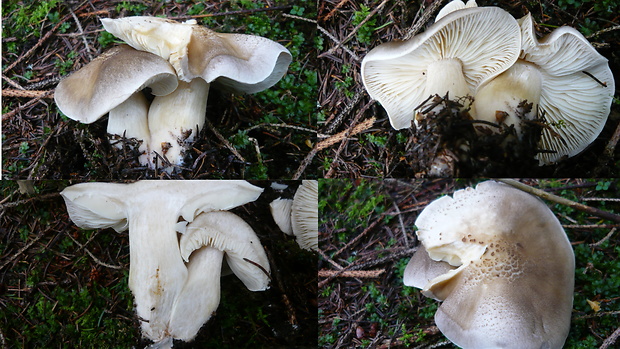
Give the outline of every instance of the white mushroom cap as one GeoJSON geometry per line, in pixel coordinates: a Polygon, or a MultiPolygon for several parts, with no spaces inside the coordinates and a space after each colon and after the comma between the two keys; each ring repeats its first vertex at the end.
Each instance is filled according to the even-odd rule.
{"type": "Polygon", "coordinates": [[[291,219],[293,232],[297,239],[298,244],[304,249],[318,251],[318,181],[314,180],[304,180],[297,190],[294,197],[292,207],[292,214],[291,219]]]}
{"type": "MultiPolygon", "coordinates": [[[[422,293],[444,301],[435,315],[437,326],[452,342],[464,348],[561,348],[568,334],[571,316],[575,265],[573,251],[559,221],[542,201],[528,194],[508,186],[491,181],[487,181],[445,197],[439,198],[426,207],[416,220],[417,234],[432,260],[445,262],[456,268],[446,268],[447,272],[432,279],[425,285],[422,293]]],[[[406,273],[417,271],[408,267],[406,273]]]]}
{"type": "Polygon", "coordinates": [[[169,321],[174,305],[188,278],[188,271],[181,255],[176,231],[179,218],[191,223],[200,213],[229,209],[257,199],[263,190],[244,181],[195,181],[141,181],[129,184],[105,183],[82,183],[66,188],[61,194],[65,200],[71,220],[80,227],[89,229],[111,227],[118,231],[129,229],[130,255],[130,265],[129,286],[134,295],[137,315],[144,320],[141,324],[143,334],[148,338],[157,342],[169,336],[169,321]]]}
{"type": "Polygon", "coordinates": [[[268,259],[258,237],[249,224],[231,212],[221,211],[205,213],[198,216],[195,221],[189,224],[186,231],[181,238],[180,243],[181,254],[184,260],[188,261],[192,253],[204,246],[211,247],[226,253],[226,261],[233,272],[244,284],[250,291],[261,291],[268,288],[269,277],[265,272],[269,273],[270,269],[268,259]],[[258,264],[261,268],[251,262],[258,264]]]}
{"type": "Polygon", "coordinates": [[[92,123],[131,97],[134,93],[147,87],[151,87],[153,95],[165,95],[175,90],[177,86],[177,79],[175,71],[166,61],[155,55],[133,49],[125,44],[108,50],[88,64],[59,83],[55,91],[54,99],[60,110],[70,118],[83,123],[92,123]]]}
{"type": "Polygon", "coordinates": [[[424,32],[407,41],[382,44],[370,51],[364,59],[361,66],[363,82],[371,97],[379,101],[386,110],[394,129],[409,128],[414,117],[414,109],[432,94],[444,95],[448,92],[450,99],[473,94],[479,85],[508,69],[518,58],[521,38],[517,22],[508,12],[496,7],[464,8],[450,13],[431,26],[424,32]]]}
{"type": "Polygon", "coordinates": [[[292,208],[293,200],[287,199],[278,198],[270,203],[270,210],[274,219],[281,231],[288,235],[293,235],[292,225],[291,220],[292,208]]]}
{"type": "MultiPolygon", "coordinates": [[[[148,114],[148,125],[151,136],[151,150],[168,159],[170,163],[177,165],[182,164],[183,157],[188,144],[191,144],[205,123],[209,85],[204,80],[197,78],[188,83],[180,81],[177,89],[168,95],[156,97],[151,104],[148,114]]],[[[158,157],[153,163],[162,164],[158,157]]],[[[166,171],[171,172],[173,168],[169,166],[166,171]]]]}
{"type": "Polygon", "coordinates": [[[285,74],[292,59],[289,51],[281,45],[268,39],[251,35],[217,33],[199,25],[193,20],[183,23],[152,17],[128,17],[117,19],[101,19],[106,30],[125,41],[134,48],[157,54],[166,59],[174,66],[180,79],[188,82],[195,78],[200,77],[209,83],[216,82],[241,92],[250,93],[261,91],[274,85],[285,74]]]}
{"type": "Polygon", "coordinates": [[[452,12],[466,8],[468,8],[477,7],[477,3],[473,0],[469,0],[466,5],[463,1],[459,0],[453,0],[444,6],[438,13],[436,17],[435,21],[439,21],[440,19],[444,17],[448,14],[452,12]]]}
{"type": "Polygon", "coordinates": [[[528,14],[519,20],[522,32],[522,48],[521,59],[534,64],[539,68],[542,79],[542,91],[540,97],[540,109],[544,111],[546,120],[551,124],[551,130],[543,130],[540,148],[547,150],[552,150],[557,152],[539,154],[538,158],[542,165],[554,162],[565,156],[574,156],[586,148],[600,133],[609,115],[612,99],[615,92],[615,82],[606,58],[599,54],[577,29],[566,27],[558,28],[540,41],[536,39],[533,18],[528,14]],[[560,134],[561,140],[553,136],[553,132],[560,134]],[[600,83],[590,76],[596,77],[600,83]]]}

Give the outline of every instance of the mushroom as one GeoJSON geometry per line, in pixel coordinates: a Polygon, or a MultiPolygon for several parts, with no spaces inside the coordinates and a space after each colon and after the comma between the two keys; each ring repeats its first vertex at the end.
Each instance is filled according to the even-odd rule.
{"type": "Polygon", "coordinates": [[[560,27],[539,41],[534,32],[534,22],[530,13],[519,20],[522,35],[521,52],[519,59],[510,69],[480,87],[475,96],[474,105],[478,119],[497,122],[496,115],[500,114],[508,117],[505,123],[514,125],[519,130],[520,118],[517,114],[517,107],[523,100],[533,104],[532,112],[524,119],[544,117],[549,126],[543,131],[539,147],[543,150],[552,152],[543,152],[537,155],[540,165],[554,163],[566,156],[571,157],[583,151],[600,133],[609,115],[611,103],[615,90],[615,83],[607,59],[598,53],[576,28],[560,27]]]}
{"type": "Polygon", "coordinates": [[[183,156],[204,124],[209,87],[212,83],[226,89],[244,93],[255,93],[271,87],[285,74],[292,59],[289,51],[281,45],[268,39],[251,35],[217,33],[196,24],[195,19],[182,23],[155,17],[129,17],[118,19],[102,19],[103,26],[110,32],[129,43],[109,50],[60,83],[56,90],[55,99],[61,111],[72,119],[85,123],[91,123],[110,111],[108,133],[119,136],[134,137],[142,141],[140,163],[153,168],[159,167],[166,163],[164,170],[168,172],[183,164],[183,156]],[[139,91],[149,86],[155,98],[150,107],[139,91]]]}
{"type": "Polygon", "coordinates": [[[288,235],[295,235],[298,245],[304,249],[318,251],[318,181],[314,180],[304,180],[295,193],[294,200],[278,198],[270,203],[270,209],[274,220],[282,232],[288,235]]]}
{"type": "Polygon", "coordinates": [[[573,296],[575,259],[571,245],[558,220],[551,211],[541,200],[512,187],[488,180],[472,188],[456,191],[453,195],[440,198],[428,205],[414,222],[418,229],[416,233],[423,247],[417,251],[404,272],[404,284],[422,288],[423,295],[443,301],[435,316],[436,324],[446,337],[459,346],[465,348],[562,348],[569,331],[573,296]]]}
{"type": "MultiPolygon", "coordinates": [[[[244,93],[255,93],[273,86],[286,72],[291,61],[291,53],[281,45],[268,39],[251,35],[218,33],[196,24],[195,19],[182,23],[155,17],[144,17],[138,16],[115,19],[101,19],[104,28],[136,49],[153,53],[169,61],[176,71],[179,79],[190,84],[179,84],[179,90],[176,95],[162,97],[153,102],[149,115],[149,125],[151,132],[153,149],[158,154],[166,157],[172,165],[181,165],[184,151],[203,126],[206,112],[206,102],[210,83],[215,83],[226,89],[244,93]]],[[[172,166],[165,169],[170,173],[172,166]]]]}
{"type": "Polygon", "coordinates": [[[379,101],[388,113],[392,127],[399,129],[410,127],[414,116],[414,109],[424,102],[429,96],[436,94],[453,98],[472,96],[479,85],[508,69],[518,58],[521,38],[518,23],[508,12],[496,7],[476,7],[456,10],[447,14],[432,25],[424,32],[407,41],[386,43],[379,46],[370,51],[363,60],[361,69],[363,82],[370,96],[379,101]],[[493,33],[491,38],[487,33],[493,33]]]}
{"type": "Polygon", "coordinates": [[[293,235],[292,225],[291,220],[291,215],[293,200],[289,199],[278,198],[270,203],[270,210],[275,221],[281,231],[288,235],[293,235]]]}
{"type": "Polygon", "coordinates": [[[291,217],[292,229],[299,245],[304,249],[318,251],[318,180],[304,180],[297,190],[293,200],[291,217]]]}
{"type": "MultiPolygon", "coordinates": [[[[177,234],[187,224],[186,230],[190,230],[191,223],[202,213],[229,209],[256,200],[263,190],[244,181],[141,181],[129,184],[105,183],[83,183],[67,187],[62,193],[71,219],[79,228],[94,229],[111,227],[117,231],[129,230],[130,258],[129,287],[134,295],[136,312],[141,321],[142,335],[156,342],[169,343],[171,334],[180,333],[186,338],[190,338],[189,331],[174,327],[175,323],[170,321],[178,304],[187,304],[182,295],[202,285],[203,292],[207,290],[219,293],[219,288],[215,291],[211,285],[204,285],[205,280],[212,280],[212,276],[220,273],[221,263],[212,267],[218,270],[204,271],[204,265],[216,259],[222,253],[200,251],[193,254],[186,266],[180,249],[177,234]]],[[[216,295],[204,295],[205,299],[216,295]]],[[[209,305],[201,305],[206,309],[210,309],[209,305]]],[[[256,246],[257,242],[253,239],[252,243],[256,246]]]]}
{"type": "Polygon", "coordinates": [[[250,291],[261,291],[268,288],[270,267],[266,254],[256,234],[244,220],[232,213],[224,211],[201,213],[193,222],[189,223],[180,240],[181,255],[184,261],[188,262],[188,280],[176,301],[170,319],[170,333],[172,337],[188,341],[193,339],[202,325],[208,320],[219,304],[219,281],[221,274],[223,254],[225,253],[228,265],[250,291]],[[217,290],[217,292],[205,292],[206,286],[210,290],[217,290]]]}
{"type": "Polygon", "coordinates": [[[435,22],[446,16],[448,14],[452,12],[466,8],[468,8],[477,7],[477,3],[473,0],[469,0],[466,5],[463,1],[459,0],[453,0],[447,4],[440,10],[436,16],[435,21],[435,22]]]}
{"type": "Polygon", "coordinates": [[[145,153],[140,162],[145,166],[147,158],[146,154],[149,137],[149,133],[146,127],[146,101],[140,91],[145,88],[150,88],[153,95],[158,96],[169,94],[177,88],[178,82],[175,71],[170,64],[158,56],[145,52],[138,51],[126,45],[121,45],[108,50],[81,69],[61,81],[55,90],[54,99],[61,112],[71,119],[88,124],[97,120],[102,116],[109,112],[108,133],[112,135],[134,137],[142,141],[141,151],[145,153]]]}

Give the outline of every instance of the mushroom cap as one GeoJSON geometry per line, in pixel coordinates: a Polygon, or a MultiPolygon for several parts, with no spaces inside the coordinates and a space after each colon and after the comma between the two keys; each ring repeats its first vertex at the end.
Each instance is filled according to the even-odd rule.
{"type": "MultiPolygon", "coordinates": [[[[398,129],[410,127],[414,114],[414,109],[429,97],[425,91],[428,84],[449,84],[458,79],[464,79],[471,95],[480,84],[507,70],[518,58],[521,38],[517,22],[508,12],[496,7],[477,7],[463,9],[449,13],[431,26],[424,32],[407,41],[385,43],[371,50],[363,60],[361,70],[364,85],[372,98],[378,100],[386,110],[393,128],[398,129]],[[445,81],[428,81],[427,74],[432,64],[446,59],[456,64],[460,63],[463,77],[454,77],[445,81]],[[487,33],[493,33],[491,38],[487,33]]],[[[441,94],[446,92],[436,91],[441,94]]]]}
{"type": "Polygon", "coordinates": [[[314,180],[304,180],[295,193],[292,206],[292,212],[291,219],[293,232],[296,237],[298,244],[304,249],[318,251],[318,181],[314,180]]]}
{"type": "Polygon", "coordinates": [[[131,183],[101,183],[95,182],[81,183],[65,188],[61,193],[65,201],[70,217],[75,224],[82,228],[95,229],[111,227],[119,232],[127,229],[129,216],[133,214],[137,215],[147,207],[158,207],[162,206],[173,207],[167,211],[188,222],[192,222],[196,216],[203,212],[226,210],[256,200],[263,190],[243,180],[195,180],[191,181],[177,180],[164,181],[152,180],[144,180],[131,183]]]}
{"type": "Polygon", "coordinates": [[[181,254],[184,260],[188,261],[194,251],[200,249],[204,246],[211,247],[226,253],[226,258],[228,265],[250,291],[260,291],[268,289],[269,277],[265,272],[269,273],[270,269],[268,259],[258,237],[251,227],[241,218],[230,212],[224,211],[201,213],[193,222],[188,224],[186,231],[182,236],[180,242],[181,254]],[[251,262],[261,265],[261,269],[251,262]]]}
{"type": "Polygon", "coordinates": [[[292,208],[293,200],[289,199],[278,198],[270,203],[270,210],[274,219],[281,231],[288,235],[293,235],[291,219],[292,208]]]}
{"type": "Polygon", "coordinates": [[[521,59],[536,64],[542,75],[542,88],[539,107],[545,114],[545,118],[550,124],[550,130],[544,128],[540,145],[542,149],[555,151],[557,153],[542,153],[537,156],[541,164],[554,163],[564,156],[574,156],[582,151],[597,138],[604,126],[609,114],[615,89],[615,82],[606,58],[598,53],[582,34],[572,27],[560,27],[539,41],[535,36],[534,21],[529,13],[519,20],[522,33],[522,48],[521,59]],[[602,85],[584,72],[590,74],[607,86],[602,85]],[[560,138],[554,137],[553,132],[560,134],[560,138]]]}
{"type": "Polygon", "coordinates": [[[169,61],[175,68],[180,79],[188,82],[195,78],[200,77],[209,83],[215,82],[236,91],[250,93],[261,91],[274,85],[285,74],[292,59],[290,52],[280,44],[262,37],[251,35],[218,33],[199,25],[193,20],[182,23],[155,17],[143,17],[139,16],[116,19],[101,19],[106,30],[125,41],[134,48],[157,54],[169,61]]]}
{"type": "Polygon", "coordinates": [[[444,301],[435,315],[437,326],[452,342],[464,348],[561,348],[568,334],[572,307],[575,262],[571,245],[558,220],[542,201],[520,190],[488,180],[472,188],[456,191],[453,195],[439,198],[426,207],[416,220],[417,234],[432,260],[445,262],[452,266],[428,282],[423,289],[424,294],[444,301]]]}
{"type": "Polygon", "coordinates": [[[80,69],[61,81],[56,88],[54,98],[58,107],[65,115],[74,120],[84,123],[92,123],[108,112],[128,99],[136,92],[150,86],[154,95],[165,95],[175,90],[178,82],[174,69],[162,58],[146,52],[138,51],[126,45],[121,45],[110,49],[80,69]]]}
{"type": "Polygon", "coordinates": [[[436,16],[435,22],[436,21],[437,21],[444,17],[448,14],[452,12],[466,8],[477,7],[477,3],[473,0],[469,0],[466,5],[463,1],[459,0],[453,0],[447,4],[440,10],[436,16]]]}

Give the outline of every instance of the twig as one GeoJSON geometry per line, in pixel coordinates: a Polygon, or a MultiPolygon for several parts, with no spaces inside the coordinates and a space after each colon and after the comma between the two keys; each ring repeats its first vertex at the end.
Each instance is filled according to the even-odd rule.
{"type": "Polygon", "coordinates": [[[601,344],[600,349],[605,349],[609,348],[612,344],[614,344],[620,335],[620,327],[619,327],[607,338],[606,338],[602,345],[601,344]]]}
{"type": "Polygon", "coordinates": [[[590,247],[597,247],[599,246],[606,241],[616,232],[616,228],[615,227],[610,230],[610,231],[604,238],[594,243],[589,244],[590,247]]]}
{"type": "Polygon", "coordinates": [[[586,201],[599,201],[616,202],[620,202],[620,198],[588,198],[582,197],[581,200],[586,201]]]}
{"type": "Polygon", "coordinates": [[[199,18],[216,17],[220,16],[239,15],[251,14],[261,12],[274,11],[285,10],[293,8],[290,4],[286,6],[279,6],[263,8],[252,9],[232,11],[227,12],[206,14],[185,16],[171,17],[168,19],[184,19],[191,18],[195,19],[199,18]]]}
{"type": "Polygon", "coordinates": [[[408,40],[412,37],[427,23],[430,18],[441,5],[444,0],[434,0],[431,4],[424,12],[422,18],[414,23],[412,27],[408,30],[406,35],[403,38],[403,40],[408,40]]]}
{"type": "Polygon", "coordinates": [[[2,89],[2,97],[9,97],[32,98],[37,98],[39,99],[44,98],[48,98],[53,99],[54,97],[53,90],[44,91],[32,90],[24,90],[2,89]]]}
{"type": "Polygon", "coordinates": [[[227,148],[241,161],[245,163],[246,161],[244,158],[229,141],[224,138],[215,128],[211,122],[207,119],[206,118],[205,123],[205,124],[216,136],[225,146],[227,148]]]}
{"type": "MultiPolygon", "coordinates": [[[[342,43],[334,36],[325,29],[319,25],[317,25],[317,29],[327,36],[338,45],[338,44],[342,45],[342,43]]],[[[355,53],[345,46],[341,46],[342,49],[350,55],[351,55],[354,60],[356,61],[360,61],[360,58],[355,53]]],[[[322,58],[324,54],[320,54],[317,58],[322,58]]]]}
{"type": "Polygon", "coordinates": [[[285,13],[282,13],[282,16],[294,19],[296,19],[308,22],[315,24],[317,24],[317,21],[313,19],[302,17],[285,13]]]}
{"type": "Polygon", "coordinates": [[[19,106],[15,109],[7,113],[2,115],[2,119],[3,121],[8,119],[8,118],[12,117],[20,111],[38,102],[43,98],[46,98],[48,94],[52,94],[54,90],[49,90],[51,91],[47,91],[47,93],[37,97],[31,100],[23,105],[19,106]]]}
{"type": "MultiPolygon", "coordinates": [[[[348,144],[348,137],[355,127],[350,125],[350,128],[346,130],[343,137],[346,141],[341,142],[337,150],[329,169],[326,174],[324,178],[331,178],[336,170],[334,166],[338,163],[338,159],[345,146],[348,144]]],[[[360,117],[365,113],[368,108],[374,104],[374,101],[370,101],[360,109],[357,114],[352,121],[351,125],[356,125],[360,117]]],[[[374,123],[374,117],[371,119],[374,123]]]]}
{"type": "Polygon", "coordinates": [[[3,74],[5,74],[12,69],[23,60],[29,56],[43,44],[47,39],[51,37],[54,32],[71,16],[67,15],[64,17],[38,41],[35,45],[6,68],[3,70],[3,74]]]}
{"type": "Polygon", "coordinates": [[[14,260],[28,249],[45,235],[42,233],[38,235],[24,246],[15,254],[7,260],[0,266],[0,270],[4,269],[3,268],[14,260]]]}
{"type": "Polygon", "coordinates": [[[385,269],[381,269],[377,270],[367,270],[345,271],[339,272],[341,271],[325,270],[319,270],[318,275],[320,277],[331,277],[331,276],[335,277],[360,278],[376,278],[385,272],[385,269]]]}
{"type": "Polygon", "coordinates": [[[563,205],[568,206],[577,210],[591,214],[609,220],[616,222],[620,222],[620,216],[615,214],[592,207],[575,202],[530,186],[512,179],[496,179],[499,181],[541,198],[547,200],[563,205]]]}
{"type": "Polygon", "coordinates": [[[383,0],[378,6],[374,7],[372,11],[355,27],[349,33],[342,41],[336,43],[336,45],[317,57],[320,58],[326,55],[332,54],[336,50],[343,44],[350,40],[365,23],[380,10],[381,10],[388,0],[383,0]]]}
{"type": "Polygon", "coordinates": [[[326,131],[327,135],[328,134],[332,133],[335,129],[335,128],[339,126],[342,121],[353,109],[359,102],[364,94],[358,91],[350,102],[345,108],[328,127],[326,131]]]}
{"type": "MultiPolygon", "coordinates": [[[[270,127],[274,127],[289,128],[303,131],[311,133],[315,133],[318,131],[311,129],[293,125],[283,124],[263,123],[262,124],[258,124],[248,128],[244,131],[248,132],[255,129],[267,126],[270,127]]],[[[321,137],[325,135],[323,135],[318,136],[321,137]]]]}
{"type": "Polygon", "coordinates": [[[90,61],[94,60],[93,59],[91,50],[90,45],[89,45],[80,22],[71,7],[67,7],[76,24],[79,32],[79,34],[82,39],[86,49],[90,61]]]}
{"type": "Polygon", "coordinates": [[[364,131],[368,129],[373,125],[376,120],[374,116],[357,125],[352,129],[343,131],[328,138],[318,143],[317,147],[319,151],[329,147],[343,140],[344,139],[364,131]]]}
{"type": "Polygon", "coordinates": [[[68,232],[66,235],[70,237],[79,247],[80,249],[84,249],[89,256],[98,264],[105,267],[118,270],[122,269],[122,266],[118,266],[105,263],[100,260],[78,241],[70,234],[68,232]]]}
{"type": "Polygon", "coordinates": [[[0,210],[3,210],[7,208],[15,207],[20,205],[25,204],[31,201],[36,201],[45,200],[56,197],[60,195],[61,194],[56,192],[54,193],[47,194],[35,196],[24,200],[21,200],[0,205],[0,210]]]}
{"type": "Polygon", "coordinates": [[[586,36],[586,39],[590,39],[591,38],[607,32],[615,30],[620,30],[620,25],[616,25],[616,26],[611,27],[600,30],[588,36],[586,36]]]}

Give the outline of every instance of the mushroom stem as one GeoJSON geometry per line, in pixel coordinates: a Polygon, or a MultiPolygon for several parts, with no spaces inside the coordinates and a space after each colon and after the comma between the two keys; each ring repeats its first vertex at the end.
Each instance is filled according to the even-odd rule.
{"type": "MultiPolygon", "coordinates": [[[[177,89],[169,95],[156,97],[151,104],[148,115],[148,122],[151,133],[151,150],[167,160],[173,165],[182,165],[185,152],[205,123],[207,99],[210,84],[201,78],[197,78],[188,83],[180,81],[177,89]]],[[[153,168],[163,165],[159,157],[149,164],[153,168]]],[[[170,173],[174,168],[170,166],[164,170],[170,173]]]]}
{"type": "Polygon", "coordinates": [[[141,92],[135,92],[132,96],[109,112],[107,131],[111,144],[117,148],[122,150],[122,144],[117,137],[134,138],[141,142],[139,148],[140,154],[139,161],[141,165],[147,165],[149,148],[148,145],[150,141],[150,134],[148,126],[147,116],[149,107],[148,102],[141,92]]]}
{"type": "Polygon", "coordinates": [[[136,210],[129,215],[130,270],[129,277],[129,287],[135,297],[135,305],[137,314],[141,321],[141,327],[144,334],[149,338],[157,342],[168,336],[168,321],[176,299],[183,287],[188,276],[188,272],[180,255],[179,246],[176,234],[174,234],[177,218],[174,211],[164,205],[159,208],[153,206],[146,210],[136,210]]]}
{"type": "Polygon", "coordinates": [[[535,65],[519,59],[515,64],[506,71],[479,88],[475,96],[471,113],[475,119],[488,121],[494,123],[510,125],[514,125],[517,135],[521,136],[521,118],[529,120],[535,119],[537,115],[537,108],[539,103],[542,90],[542,74],[535,65]],[[518,115],[519,104],[523,101],[533,104],[531,110],[523,115],[518,115]]]}
{"type": "Polygon", "coordinates": [[[192,253],[187,267],[188,271],[188,278],[183,289],[177,298],[170,319],[170,335],[174,338],[189,341],[194,338],[204,323],[206,323],[218,307],[220,299],[220,281],[224,252],[212,247],[202,247],[192,253]]]}
{"type": "Polygon", "coordinates": [[[451,58],[453,59],[443,59],[430,63],[427,69],[427,78],[426,95],[428,96],[436,94],[443,96],[448,92],[450,98],[462,97],[470,94],[470,89],[467,84],[463,72],[463,63],[458,59],[451,58]]]}

